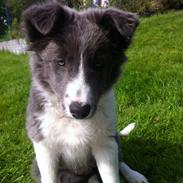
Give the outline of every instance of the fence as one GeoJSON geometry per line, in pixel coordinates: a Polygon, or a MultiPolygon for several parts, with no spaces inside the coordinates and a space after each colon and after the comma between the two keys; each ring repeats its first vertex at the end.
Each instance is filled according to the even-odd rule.
{"type": "Polygon", "coordinates": [[[25,54],[26,52],[26,46],[27,48],[26,41],[23,39],[19,39],[17,40],[12,40],[8,41],[0,42],[0,51],[8,51],[15,54],[19,55],[20,54],[25,54]]]}

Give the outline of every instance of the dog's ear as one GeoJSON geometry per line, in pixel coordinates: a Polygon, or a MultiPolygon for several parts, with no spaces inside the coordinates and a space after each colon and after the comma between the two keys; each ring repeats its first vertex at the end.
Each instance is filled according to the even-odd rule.
{"type": "Polygon", "coordinates": [[[24,20],[24,27],[29,41],[33,42],[42,38],[48,35],[53,35],[57,30],[61,28],[66,20],[69,16],[69,11],[65,8],[61,6],[57,3],[51,3],[47,4],[39,5],[34,5],[25,10],[23,14],[24,20]]]}
{"type": "MultiPolygon", "coordinates": [[[[99,26],[100,27],[106,32],[108,36],[112,41],[113,44],[117,46],[118,46],[119,49],[127,49],[130,43],[133,36],[135,30],[139,23],[137,15],[129,12],[127,12],[113,8],[109,8],[100,12],[95,11],[95,20],[99,26]]],[[[93,16],[92,20],[94,18],[93,16]]]]}

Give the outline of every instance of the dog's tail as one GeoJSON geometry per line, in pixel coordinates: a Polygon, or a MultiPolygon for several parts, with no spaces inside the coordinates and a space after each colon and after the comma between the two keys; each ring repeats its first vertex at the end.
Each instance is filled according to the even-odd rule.
{"type": "MultiPolygon", "coordinates": [[[[124,161],[120,161],[119,163],[119,167],[120,175],[124,177],[125,177],[126,180],[131,183],[149,183],[145,176],[129,167],[124,161]]],[[[118,133],[118,137],[123,137],[128,136],[135,127],[136,125],[136,123],[131,123],[123,129],[118,133]]]]}
{"type": "Polygon", "coordinates": [[[131,123],[123,129],[118,133],[119,137],[123,137],[129,135],[131,131],[135,128],[136,124],[137,123],[131,123]]]}

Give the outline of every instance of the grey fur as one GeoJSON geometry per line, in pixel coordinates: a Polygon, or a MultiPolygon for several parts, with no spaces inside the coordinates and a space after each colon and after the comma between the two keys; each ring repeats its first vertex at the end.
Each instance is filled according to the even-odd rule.
{"type": "MultiPolygon", "coordinates": [[[[41,122],[39,117],[44,111],[44,107],[49,102],[47,96],[54,96],[51,104],[57,106],[58,110],[64,111],[65,107],[62,102],[63,100],[66,84],[77,75],[79,67],[81,53],[83,53],[84,67],[85,68],[86,82],[90,85],[92,90],[90,99],[94,114],[97,109],[98,102],[101,96],[110,89],[117,79],[120,74],[120,67],[125,60],[125,54],[124,52],[128,47],[131,41],[133,34],[138,23],[137,17],[133,14],[112,8],[104,10],[98,9],[91,9],[80,12],[78,12],[62,6],[57,3],[48,3],[41,5],[35,5],[27,9],[24,13],[24,24],[29,42],[29,49],[31,58],[30,63],[32,71],[32,88],[30,94],[29,104],[27,110],[27,129],[30,139],[38,142],[44,139],[40,129],[41,122]],[[63,68],[59,64],[60,59],[62,59],[66,62],[63,68]]],[[[83,183],[87,182],[89,178],[95,176],[96,172],[92,173],[96,168],[96,164],[90,171],[89,169],[86,177],[84,176],[86,172],[80,175],[70,170],[64,171],[62,169],[62,183],[66,182],[71,183],[83,183]]],[[[39,172],[37,168],[36,178],[37,176],[39,181],[39,172]]],[[[84,171],[85,168],[79,171],[84,171]]],[[[91,164],[92,160],[88,162],[91,164]]]]}

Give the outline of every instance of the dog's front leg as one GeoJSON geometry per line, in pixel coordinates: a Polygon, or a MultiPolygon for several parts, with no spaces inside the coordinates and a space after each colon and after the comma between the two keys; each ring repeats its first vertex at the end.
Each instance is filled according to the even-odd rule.
{"type": "Polygon", "coordinates": [[[37,164],[40,172],[41,178],[41,183],[56,183],[57,169],[57,162],[56,158],[46,146],[40,142],[38,143],[34,142],[33,144],[36,155],[37,164]]]}
{"type": "Polygon", "coordinates": [[[95,158],[100,175],[102,179],[103,183],[120,183],[119,174],[119,169],[118,150],[118,146],[115,140],[111,138],[109,138],[103,143],[96,143],[92,149],[93,155],[95,158]]]}

